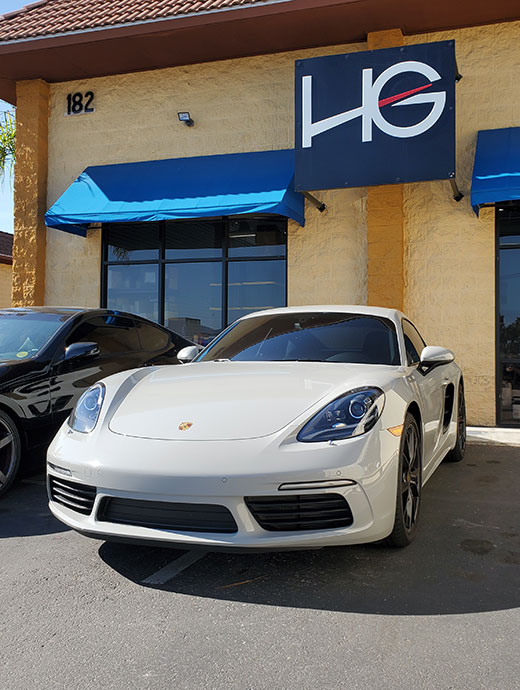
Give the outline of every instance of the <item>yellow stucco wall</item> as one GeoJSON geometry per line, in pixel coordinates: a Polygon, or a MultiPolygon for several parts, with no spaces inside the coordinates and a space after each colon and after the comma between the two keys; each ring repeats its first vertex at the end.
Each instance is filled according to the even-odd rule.
{"type": "Polygon", "coordinates": [[[12,275],[12,266],[8,264],[4,264],[0,263],[0,308],[11,307],[12,275]]]}
{"type": "Polygon", "coordinates": [[[410,37],[406,43],[420,43],[455,38],[458,66],[463,78],[456,87],[457,133],[457,181],[466,198],[457,204],[451,200],[446,181],[404,185],[405,222],[405,310],[416,323],[429,343],[443,345],[453,349],[465,375],[469,421],[475,424],[492,426],[495,422],[495,237],[493,209],[483,209],[478,220],[472,212],[469,201],[474,154],[478,130],[520,126],[520,83],[518,76],[520,61],[520,22],[511,23],[410,37]]]}
{"type": "MultiPolygon", "coordinates": [[[[464,369],[470,422],[489,425],[495,422],[494,263],[494,213],[485,209],[477,220],[469,206],[469,190],[477,130],[520,125],[520,84],[517,73],[520,59],[520,22],[509,23],[405,38],[405,44],[454,39],[462,80],[457,86],[457,180],[466,197],[459,205],[452,200],[448,181],[404,185],[405,290],[404,310],[415,321],[429,343],[451,346],[464,369]]],[[[51,85],[48,204],[52,204],[86,166],[165,158],[287,148],[294,146],[294,62],[296,58],[364,50],[367,44],[355,44],[51,85]],[[84,116],[64,117],[66,94],[94,89],[96,113],[84,116]],[[189,129],[176,120],[179,110],[189,110],[197,125],[189,129]]],[[[365,303],[367,295],[366,189],[315,192],[329,207],[323,215],[307,203],[305,229],[290,222],[288,246],[288,304],[315,303],[365,303]]],[[[88,241],[53,230],[48,233],[45,303],[99,304],[99,231],[90,231],[88,241]]]]}
{"type": "Polygon", "coordinates": [[[292,306],[308,304],[367,304],[367,269],[366,188],[324,191],[315,193],[328,207],[322,215],[307,201],[305,211],[306,223],[304,229],[293,221],[289,221],[288,236],[288,304],[292,306]]]}

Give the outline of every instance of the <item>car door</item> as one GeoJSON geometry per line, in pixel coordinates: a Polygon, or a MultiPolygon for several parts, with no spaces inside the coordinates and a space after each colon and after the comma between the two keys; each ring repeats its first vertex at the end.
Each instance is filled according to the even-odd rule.
{"type": "Polygon", "coordinates": [[[127,317],[111,314],[105,314],[86,318],[70,331],[53,366],[51,382],[51,404],[55,423],[61,424],[70,413],[83,391],[100,379],[115,373],[141,366],[146,358],[142,351],[135,320],[127,317]],[[77,342],[95,342],[98,346],[99,354],[68,360],[64,359],[66,347],[77,342]]]}
{"type": "Polygon", "coordinates": [[[421,403],[423,418],[424,448],[423,467],[425,471],[432,461],[439,442],[442,429],[442,420],[444,401],[444,394],[443,367],[437,367],[424,371],[419,368],[420,355],[426,344],[416,328],[409,320],[403,318],[402,325],[407,363],[411,370],[409,376],[409,380],[417,394],[421,403]]]}

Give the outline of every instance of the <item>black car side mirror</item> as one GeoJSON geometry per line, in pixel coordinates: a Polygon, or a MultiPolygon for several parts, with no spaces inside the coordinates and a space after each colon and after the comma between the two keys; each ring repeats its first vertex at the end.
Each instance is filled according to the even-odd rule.
{"type": "Polygon", "coordinates": [[[65,361],[90,356],[96,356],[100,354],[100,352],[98,344],[94,342],[77,342],[66,347],[64,358],[65,361]]]}

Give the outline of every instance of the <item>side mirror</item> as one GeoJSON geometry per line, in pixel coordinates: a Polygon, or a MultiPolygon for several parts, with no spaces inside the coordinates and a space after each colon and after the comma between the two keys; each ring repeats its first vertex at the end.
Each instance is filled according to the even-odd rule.
{"type": "Polygon", "coordinates": [[[97,343],[93,342],[77,342],[79,343],[74,343],[68,346],[65,350],[64,361],[91,356],[96,356],[100,354],[100,351],[97,343]]]}
{"type": "Polygon", "coordinates": [[[199,352],[199,348],[195,345],[191,346],[188,346],[180,350],[177,355],[177,359],[182,363],[189,363],[197,356],[199,352]]]}
{"type": "Polygon", "coordinates": [[[437,346],[427,346],[422,350],[420,359],[421,365],[432,367],[431,366],[446,364],[454,361],[455,358],[453,352],[446,348],[437,346]]]}

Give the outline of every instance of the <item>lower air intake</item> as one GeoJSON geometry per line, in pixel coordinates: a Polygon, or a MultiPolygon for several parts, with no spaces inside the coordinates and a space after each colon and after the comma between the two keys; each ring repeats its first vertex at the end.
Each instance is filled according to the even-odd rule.
{"type": "Polygon", "coordinates": [[[186,532],[234,533],[239,529],[230,511],[224,506],[218,505],[163,502],[111,497],[107,497],[102,500],[98,514],[98,520],[107,522],[167,530],[186,532]]]}
{"type": "Polygon", "coordinates": [[[245,502],[255,519],[264,530],[271,531],[295,531],[331,529],[351,526],[353,522],[353,518],[349,505],[342,495],[331,493],[293,495],[283,496],[245,497],[245,502]]]}

